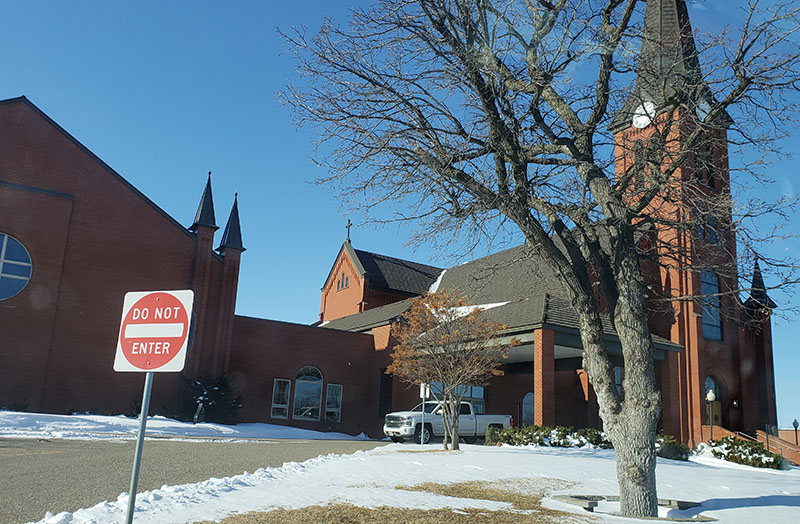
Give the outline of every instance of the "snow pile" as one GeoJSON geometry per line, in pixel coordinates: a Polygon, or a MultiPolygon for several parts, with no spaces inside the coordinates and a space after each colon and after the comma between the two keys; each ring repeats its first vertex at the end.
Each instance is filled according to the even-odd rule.
{"type": "MultiPolygon", "coordinates": [[[[0,437],[13,438],[61,438],[84,439],[135,439],[138,431],[139,419],[120,415],[116,417],[86,414],[62,415],[0,411],[0,437]]],[[[195,439],[211,438],[216,439],[300,439],[321,440],[325,439],[342,440],[367,440],[365,435],[354,436],[341,433],[327,433],[291,427],[260,423],[239,424],[234,426],[209,423],[194,424],[181,422],[159,416],[148,417],[146,429],[146,437],[183,437],[195,439]]]]}

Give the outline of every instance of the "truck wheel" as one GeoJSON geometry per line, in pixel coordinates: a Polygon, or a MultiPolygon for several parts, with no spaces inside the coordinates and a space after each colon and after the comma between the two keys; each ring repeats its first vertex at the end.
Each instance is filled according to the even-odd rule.
{"type": "Polygon", "coordinates": [[[461,437],[461,441],[462,440],[467,444],[474,444],[477,440],[477,436],[470,436],[466,437],[461,437]]]}
{"type": "Polygon", "coordinates": [[[390,438],[392,442],[397,443],[403,443],[404,441],[404,439],[400,437],[395,436],[391,436],[390,438]]]}
{"type": "Polygon", "coordinates": [[[414,442],[418,444],[427,444],[431,442],[432,434],[430,425],[426,424],[423,430],[421,425],[417,425],[414,436],[414,442]]]}

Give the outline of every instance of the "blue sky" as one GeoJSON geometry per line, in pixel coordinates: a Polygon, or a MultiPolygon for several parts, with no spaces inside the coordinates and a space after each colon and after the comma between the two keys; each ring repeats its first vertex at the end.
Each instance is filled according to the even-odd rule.
{"type": "MultiPolygon", "coordinates": [[[[277,102],[276,93],[289,81],[296,80],[293,60],[274,29],[303,25],[313,30],[325,16],[342,18],[353,1],[319,1],[269,2],[119,2],[99,1],[59,2],[0,0],[0,99],[24,95],[177,220],[190,226],[209,170],[212,177],[218,225],[223,226],[237,191],[245,246],[237,307],[238,314],[302,323],[315,321],[319,312],[320,289],[345,236],[346,210],[340,209],[334,195],[308,181],[325,174],[311,162],[313,136],[293,126],[288,109],[277,102]]],[[[795,374],[800,366],[800,354],[791,342],[795,321],[777,319],[774,323],[775,362],[780,426],[790,427],[792,419],[800,416],[795,374]]],[[[356,248],[447,267],[460,260],[423,246],[415,251],[403,247],[412,232],[408,227],[376,229],[358,225],[359,217],[350,216],[356,224],[350,235],[356,248]]],[[[725,17],[723,1],[704,2],[689,11],[695,28],[701,30],[725,17]]],[[[778,191],[795,194],[793,171],[788,161],[772,168],[778,191]]]]}

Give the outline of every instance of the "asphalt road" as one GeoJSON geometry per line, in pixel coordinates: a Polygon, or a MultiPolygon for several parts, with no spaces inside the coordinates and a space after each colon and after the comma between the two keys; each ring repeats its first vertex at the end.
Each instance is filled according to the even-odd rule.
{"type": "MultiPolygon", "coordinates": [[[[106,500],[115,501],[120,493],[128,491],[136,441],[107,441],[0,439],[0,524],[18,524],[43,519],[47,510],[55,513],[89,507],[106,500]]],[[[282,440],[238,442],[190,442],[170,440],[146,440],[144,446],[141,470],[137,493],[163,486],[197,482],[213,477],[219,478],[257,470],[262,467],[275,467],[291,461],[302,461],[327,453],[347,453],[374,448],[386,444],[378,441],[282,440]]]]}

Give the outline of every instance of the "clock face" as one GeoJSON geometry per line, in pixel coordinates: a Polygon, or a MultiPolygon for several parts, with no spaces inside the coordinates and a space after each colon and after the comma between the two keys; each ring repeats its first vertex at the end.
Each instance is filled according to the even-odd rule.
{"type": "Polygon", "coordinates": [[[638,106],[634,112],[632,120],[633,126],[639,129],[645,128],[651,124],[653,119],[655,116],[655,105],[651,102],[644,102],[642,105],[638,106]]]}
{"type": "Polygon", "coordinates": [[[710,104],[705,99],[701,99],[697,104],[696,109],[696,113],[700,121],[704,121],[710,112],[711,108],[710,104]]]}

